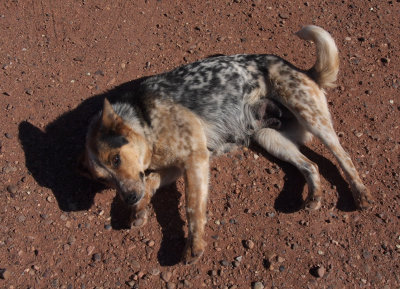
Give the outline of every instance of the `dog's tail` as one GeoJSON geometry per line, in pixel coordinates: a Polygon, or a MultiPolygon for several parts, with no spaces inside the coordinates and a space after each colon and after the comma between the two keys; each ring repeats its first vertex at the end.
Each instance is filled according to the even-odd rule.
{"type": "Polygon", "coordinates": [[[312,68],[308,71],[310,75],[316,82],[321,88],[326,87],[334,87],[338,72],[339,65],[338,50],[334,40],[328,32],[321,28],[313,25],[309,25],[304,27],[296,33],[301,39],[305,40],[309,40],[313,41],[316,45],[317,53],[317,58],[316,62],[312,68]]]}

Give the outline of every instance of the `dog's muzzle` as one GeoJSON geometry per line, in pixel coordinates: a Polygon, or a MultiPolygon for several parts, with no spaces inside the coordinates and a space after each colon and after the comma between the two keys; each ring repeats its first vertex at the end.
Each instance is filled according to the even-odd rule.
{"type": "Polygon", "coordinates": [[[140,196],[134,193],[126,196],[124,201],[129,205],[133,205],[140,201],[142,199],[142,195],[140,195],[140,196]]]}

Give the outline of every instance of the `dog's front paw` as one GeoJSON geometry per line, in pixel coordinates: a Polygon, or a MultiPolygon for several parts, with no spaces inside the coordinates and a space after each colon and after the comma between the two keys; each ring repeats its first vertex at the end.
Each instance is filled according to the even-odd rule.
{"type": "Polygon", "coordinates": [[[141,211],[137,212],[133,212],[131,218],[131,226],[139,228],[140,227],[144,226],[147,222],[148,216],[147,209],[142,209],[141,211]]]}
{"type": "Polygon", "coordinates": [[[184,253],[183,260],[184,264],[188,265],[196,263],[201,257],[203,254],[205,249],[206,243],[202,240],[198,240],[196,241],[188,239],[184,253]]]}

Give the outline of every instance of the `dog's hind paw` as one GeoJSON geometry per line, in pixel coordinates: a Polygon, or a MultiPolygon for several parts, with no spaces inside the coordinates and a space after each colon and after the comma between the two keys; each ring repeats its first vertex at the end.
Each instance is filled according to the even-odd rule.
{"type": "Polygon", "coordinates": [[[321,206],[321,197],[313,197],[311,198],[310,198],[305,201],[304,208],[309,211],[313,211],[318,210],[321,206]]]}
{"type": "Polygon", "coordinates": [[[194,264],[195,263],[200,259],[204,252],[205,246],[205,242],[202,240],[196,242],[194,241],[188,240],[187,243],[184,253],[183,259],[183,263],[186,265],[194,264]]]}
{"type": "Polygon", "coordinates": [[[365,187],[361,188],[363,189],[358,189],[356,194],[352,194],[354,195],[355,203],[358,209],[363,210],[365,210],[369,208],[373,205],[373,198],[369,190],[365,187]]]}

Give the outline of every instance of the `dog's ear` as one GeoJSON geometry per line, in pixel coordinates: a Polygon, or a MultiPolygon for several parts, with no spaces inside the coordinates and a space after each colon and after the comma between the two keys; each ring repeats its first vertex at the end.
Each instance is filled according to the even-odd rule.
{"type": "Polygon", "coordinates": [[[105,98],[104,101],[101,120],[102,118],[102,123],[103,127],[111,128],[115,127],[115,126],[119,119],[119,117],[115,112],[112,107],[109,101],[105,98]]]}

